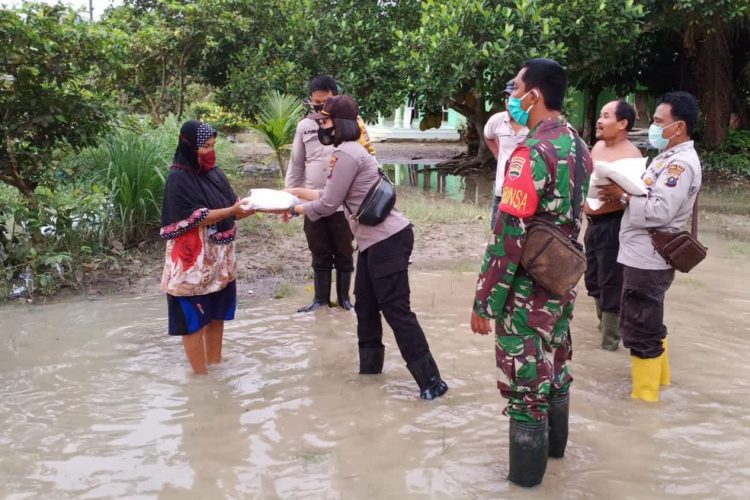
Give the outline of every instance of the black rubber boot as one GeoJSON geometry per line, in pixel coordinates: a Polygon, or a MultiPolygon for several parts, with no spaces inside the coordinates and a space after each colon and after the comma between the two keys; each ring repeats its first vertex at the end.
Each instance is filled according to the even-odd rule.
{"type": "Polygon", "coordinates": [[[518,422],[511,417],[509,429],[509,471],[508,480],[523,487],[532,487],[541,483],[545,473],[548,459],[548,425],[546,421],[532,423],[518,422]]]}
{"type": "Polygon", "coordinates": [[[604,311],[602,314],[601,326],[602,338],[601,348],[608,351],[615,351],[618,349],[620,341],[619,324],[619,313],[614,312],[604,311]]]}
{"type": "Polygon", "coordinates": [[[431,400],[441,396],[447,392],[448,388],[447,384],[442,380],[437,366],[430,352],[428,354],[416,361],[407,364],[407,367],[413,376],[419,387],[420,391],[420,398],[427,400],[431,400]]]}
{"type": "Polygon", "coordinates": [[[350,290],[351,278],[352,272],[342,271],[336,270],[336,288],[338,305],[345,310],[351,310],[353,306],[350,301],[349,290],[350,290]]]}
{"type": "Polygon", "coordinates": [[[315,294],[314,301],[309,305],[298,309],[297,312],[309,312],[314,311],[323,306],[330,306],[331,280],[331,271],[320,271],[314,270],[314,284],[315,294]]]}
{"type": "Polygon", "coordinates": [[[549,433],[549,457],[556,458],[563,458],[568,438],[569,416],[569,391],[563,393],[550,396],[549,401],[548,419],[549,433]]]}
{"type": "Polygon", "coordinates": [[[380,374],[382,371],[384,360],[384,346],[378,347],[359,347],[359,353],[360,365],[359,374],[380,374]]]}

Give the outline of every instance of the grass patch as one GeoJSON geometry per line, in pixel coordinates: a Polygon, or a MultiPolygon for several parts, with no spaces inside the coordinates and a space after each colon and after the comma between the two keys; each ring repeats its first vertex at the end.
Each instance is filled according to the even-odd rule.
{"type": "Polygon", "coordinates": [[[280,215],[268,214],[256,214],[240,221],[239,224],[242,234],[264,236],[271,242],[275,239],[280,238],[286,239],[295,235],[303,233],[302,223],[303,219],[299,217],[293,219],[287,224],[283,223],[280,215]]]}
{"type": "Polygon", "coordinates": [[[282,282],[277,285],[274,292],[274,299],[280,299],[294,296],[296,293],[296,288],[290,283],[286,282],[282,282]]]}
{"type": "Polygon", "coordinates": [[[745,242],[733,242],[728,245],[727,253],[730,258],[740,259],[744,260],[750,257],[750,244],[745,242]]]}
{"type": "Polygon", "coordinates": [[[479,220],[487,220],[490,214],[488,208],[471,204],[458,202],[457,201],[429,195],[420,190],[412,189],[399,186],[397,192],[398,196],[396,206],[416,225],[459,223],[470,223],[479,220]]]}

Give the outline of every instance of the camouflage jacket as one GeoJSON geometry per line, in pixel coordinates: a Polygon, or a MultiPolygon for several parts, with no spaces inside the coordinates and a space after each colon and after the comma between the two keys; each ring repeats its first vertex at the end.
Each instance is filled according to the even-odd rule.
{"type": "MultiPolygon", "coordinates": [[[[574,223],[572,209],[576,149],[575,134],[562,118],[542,121],[529,133],[528,137],[513,153],[506,167],[506,177],[495,231],[486,249],[475,295],[474,312],[481,317],[508,320],[506,328],[509,332],[519,332],[544,325],[534,325],[534,311],[559,309],[575,297],[574,291],[567,297],[558,297],[535,285],[526,272],[519,268],[520,258],[526,234],[526,228],[535,216],[544,216],[572,234],[578,225],[574,223]],[[528,311],[519,317],[509,318],[517,304],[528,311]]],[[[585,199],[588,183],[593,165],[588,149],[581,152],[586,172],[581,203],[585,199]]]]}

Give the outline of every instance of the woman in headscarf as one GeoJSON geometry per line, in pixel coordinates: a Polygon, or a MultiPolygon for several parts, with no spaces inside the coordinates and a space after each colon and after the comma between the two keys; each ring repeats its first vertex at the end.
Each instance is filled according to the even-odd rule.
{"type": "Polygon", "coordinates": [[[360,374],[378,374],[382,372],[384,357],[383,332],[381,314],[392,328],[401,354],[418,386],[421,398],[431,400],[444,395],[449,388],[441,377],[422,328],[410,306],[410,292],[408,274],[408,264],[414,241],[412,224],[395,206],[378,225],[367,225],[356,222],[350,215],[357,213],[370,190],[380,179],[378,162],[359,142],[361,132],[357,120],[360,111],[355,100],[346,94],[327,98],[321,112],[309,117],[319,121],[318,138],[322,144],[334,144],[334,150],[330,161],[325,189],[321,191],[299,188],[288,190],[299,198],[310,201],[291,208],[291,215],[304,215],[313,221],[332,214],[343,204],[359,250],[356,267],[355,288],[358,342],[359,346],[360,374]]]}
{"type": "Polygon", "coordinates": [[[196,374],[207,374],[207,365],[220,363],[223,335],[224,321],[234,319],[236,303],[235,221],[253,213],[244,209],[223,172],[216,165],[215,145],[217,134],[209,125],[196,121],[188,121],[181,127],[179,140],[170,172],[166,182],[163,204],[160,235],[166,242],[165,261],[161,284],[162,289],[167,295],[169,325],[168,334],[181,336],[187,357],[196,374]]]}

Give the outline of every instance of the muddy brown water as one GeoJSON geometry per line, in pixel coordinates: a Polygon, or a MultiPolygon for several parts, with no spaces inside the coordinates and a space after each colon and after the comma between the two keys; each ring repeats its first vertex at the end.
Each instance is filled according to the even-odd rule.
{"type": "Polygon", "coordinates": [[[730,243],[708,236],[709,259],[689,275],[679,275],[668,295],[666,319],[670,330],[673,386],[663,391],[661,403],[650,405],[629,400],[629,353],[599,351],[592,302],[582,293],[576,309],[570,443],[564,460],[550,460],[544,483],[530,492],[507,483],[507,422],[495,384],[492,338],[472,335],[467,326],[475,272],[412,272],[413,303],[451,391],[436,402],[422,402],[387,329],[385,372],[379,376],[357,376],[355,315],[332,309],[309,315],[292,314],[296,306],[308,298],[302,288],[294,298],[240,303],[236,320],[227,324],[224,363],[202,378],[190,374],[179,341],[165,335],[165,305],[163,297],[117,298],[41,306],[5,306],[0,309],[0,496],[7,498],[517,498],[747,498],[750,491],[750,379],[746,376],[750,343],[750,273],[746,255],[730,243]]]}

